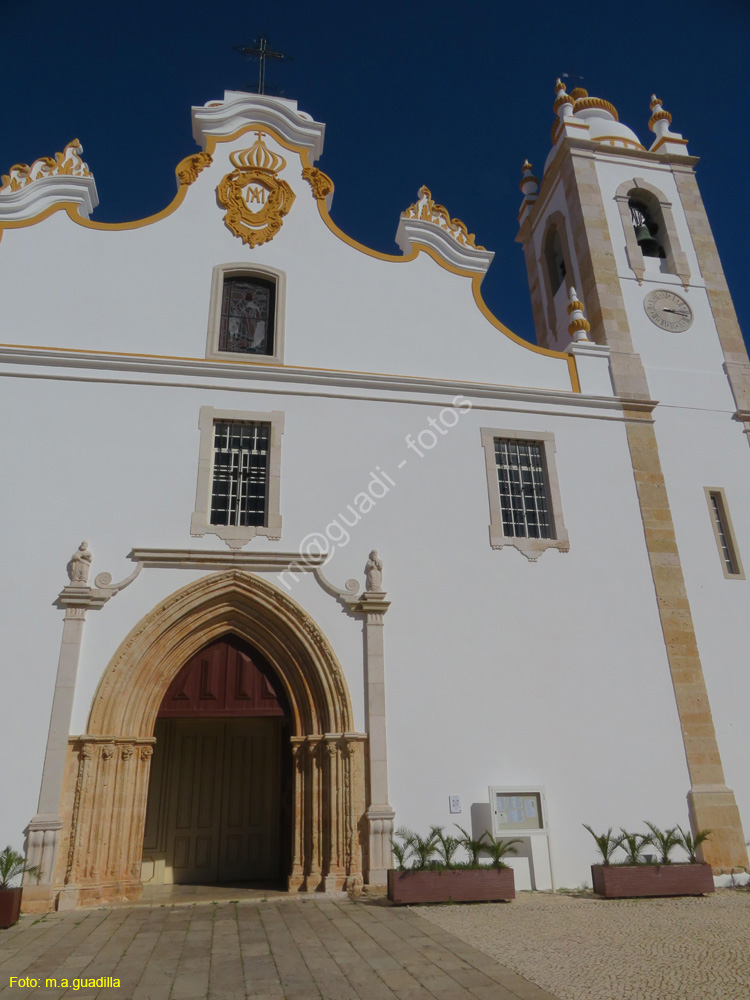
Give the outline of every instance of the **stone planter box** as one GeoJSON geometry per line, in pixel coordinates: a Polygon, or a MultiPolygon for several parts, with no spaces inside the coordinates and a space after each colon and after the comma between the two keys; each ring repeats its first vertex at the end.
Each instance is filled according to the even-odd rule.
{"type": "Polygon", "coordinates": [[[478,869],[435,871],[388,871],[388,898],[397,905],[445,902],[485,902],[515,899],[514,873],[512,869],[496,869],[488,866],[478,869]]]}
{"type": "Polygon", "coordinates": [[[0,890],[0,928],[7,928],[13,925],[18,919],[20,914],[21,900],[23,889],[20,887],[10,889],[0,890]]]}
{"type": "Polygon", "coordinates": [[[715,892],[711,866],[707,864],[672,863],[667,865],[647,864],[633,866],[621,865],[591,865],[593,892],[606,898],[658,897],[690,895],[699,895],[715,892]]]}

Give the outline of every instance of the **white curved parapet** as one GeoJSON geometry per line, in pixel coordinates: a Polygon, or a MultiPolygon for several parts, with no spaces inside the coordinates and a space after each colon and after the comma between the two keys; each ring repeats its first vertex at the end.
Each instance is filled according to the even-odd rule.
{"type": "Polygon", "coordinates": [[[201,148],[205,149],[208,136],[228,136],[249,124],[266,124],[292,144],[310,150],[310,162],[315,162],[322,154],[324,141],[325,125],[314,121],[311,116],[298,110],[296,101],[265,95],[225,90],[223,101],[212,101],[203,106],[193,107],[191,111],[193,122],[193,137],[201,148]]]}
{"type": "Polygon", "coordinates": [[[414,243],[429,247],[448,263],[459,268],[485,274],[494,257],[494,253],[476,245],[474,235],[469,233],[464,223],[457,219],[452,219],[444,206],[435,203],[428,188],[424,186],[418,191],[418,199],[401,215],[395,241],[405,255],[412,251],[414,243]]]}
{"type": "Polygon", "coordinates": [[[54,157],[41,157],[29,165],[21,163],[12,165],[7,175],[2,175],[0,189],[0,222],[30,219],[61,203],[77,205],[80,216],[87,218],[98,204],[98,196],[94,178],[86,163],[80,158],[84,147],[75,139],[67,145],[62,153],[58,152],[54,157]]]}

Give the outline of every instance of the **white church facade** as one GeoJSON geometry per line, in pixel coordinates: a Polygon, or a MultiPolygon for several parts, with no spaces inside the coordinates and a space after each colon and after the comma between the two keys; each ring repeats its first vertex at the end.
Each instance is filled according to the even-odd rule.
{"type": "Polygon", "coordinates": [[[750,816],[747,637],[750,588],[742,565],[750,556],[750,366],[695,178],[696,160],[655,98],[648,149],[609,103],[557,85],[552,148],[539,181],[524,163],[518,239],[525,255],[538,344],[517,338],[484,305],[480,286],[493,256],[423,188],[398,221],[396,255],[375,252],[342,233],[329,216],[334,182],[317,167],[325,130],[291,100],[234,92],[192,111],[199,152],[178,164],[175,201],[155,216],[132,223],[98,224],[96,187],[76,140],[54,157],[11,168],[0,186],[0,291],[5,519],[5,709],[0,741],[7,768],[0,819],[0,844],[22,845],[44,873],[23,895],[26,909],[70,908],[139,897],[144,885],[262,881],[306,892],[384,884],[394,829],[459,825],[523,838],[514,866],[519,889],[579,885],[587,879],[593,844],[583,826],[687,825],[713,831],[703,850],[716,875],[746,869],[750,816]]]}

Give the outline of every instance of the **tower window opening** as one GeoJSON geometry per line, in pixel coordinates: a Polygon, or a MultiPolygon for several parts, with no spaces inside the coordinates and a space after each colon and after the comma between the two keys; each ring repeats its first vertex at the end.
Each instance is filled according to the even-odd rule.
{"type": "Polygon", "coordinates": [[[721,559],[725,578],[744,579],[744,574],[736,542],[725,495],[723,489],[705,489],[706,495],[712,517],[715,538],[721,559]]]}
{"type": "Polygon", "coordinates": [[[552,295],[554,296],[564,282],[566,277],[567,270],[561,244],[560,235],[557,229],[553,229],[548,238],[546,248],[546,260],[552,295]]]}
{"type": "Polygon", "coordinates": [[[658,237],[660,226],[645,203],[631,199],[628,202],[637,243],[644,257],[666,258],[666,252],[658,237]]]}

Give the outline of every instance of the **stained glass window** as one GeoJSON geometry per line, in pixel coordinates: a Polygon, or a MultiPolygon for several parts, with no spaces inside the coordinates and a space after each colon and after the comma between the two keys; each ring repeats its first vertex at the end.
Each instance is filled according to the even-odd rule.
{"type": "Polygon", "coordinates": [[[219,338],[219,351],[255,355],[272,355],[274,350],[275,283],[251,276],[229,277],[224,280],[219,338]]]}

